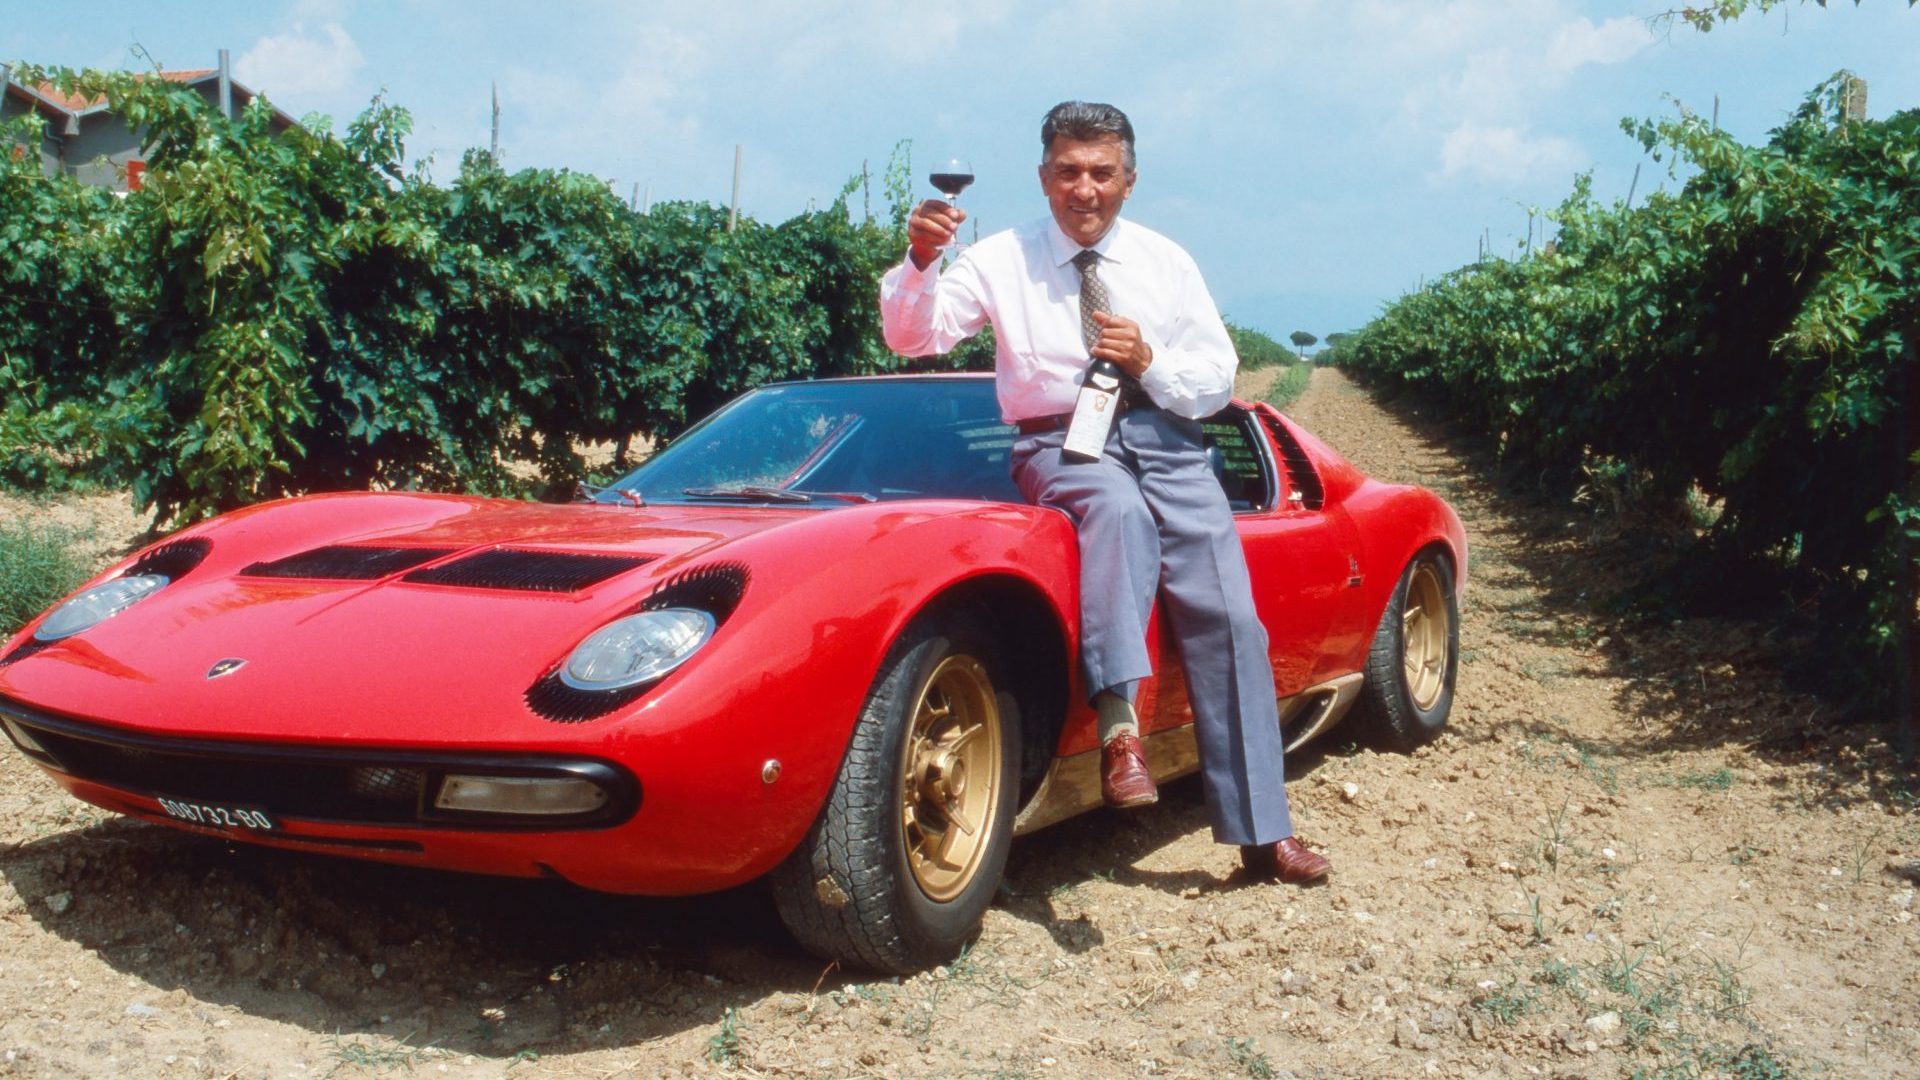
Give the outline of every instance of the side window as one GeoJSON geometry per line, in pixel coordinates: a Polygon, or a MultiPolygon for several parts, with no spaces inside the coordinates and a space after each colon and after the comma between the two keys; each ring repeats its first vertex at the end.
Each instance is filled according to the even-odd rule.
{"type": "Polygon", "coordinates": [[[1203,424],[1206,453],[1232,510],[1236,512],[1260,511],[1271,508],[1275,490],[1266,456],[1261,450],[1253,419],[1243,409],[1230,407],[1203,424]]]}

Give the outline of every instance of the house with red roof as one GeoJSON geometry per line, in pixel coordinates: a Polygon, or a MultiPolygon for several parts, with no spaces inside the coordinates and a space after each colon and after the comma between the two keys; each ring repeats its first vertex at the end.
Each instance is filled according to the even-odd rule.
{"type": "MultiPolygon", "coordinates": [[[[37,111],[45,121],[38,151],[47,176],[64,175],[84,183],[123,192],[139,189],[145,166],[144,133],[132,129],[103,98],[62,93],[50,83],[30,85],[14,80],[9,70],[0,67],[5,92],[0,95],[0,123],[37,111]]],[[[215,68],[159,72],[157,77],[193,88],[226,116],[233,116],[255,98],[256,92],[232,79],[227,50],[222,49],[215,68]]],[[[272,122],[276,132],[288,129],[298,121],[276,107],[272,122]]],[[[33,147],[16,146],[15,154],[33,153],[33,147]]]]}

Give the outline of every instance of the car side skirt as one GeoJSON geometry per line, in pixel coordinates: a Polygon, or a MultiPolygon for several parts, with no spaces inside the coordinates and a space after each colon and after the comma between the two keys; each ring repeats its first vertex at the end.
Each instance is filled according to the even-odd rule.
{"type": "MultiPolygon", "coordinates": [[[[1014,822],[1015,835],[1025,835],[1101,806],[1100,750],[1096,749],[1059,757],[1014,822]]],[[[1320,683],[1278,701],[1280,723],[1286,735],[1288,753],[1330,729],[1346,715],[1358,697],[1365,676],[1354,671],[1320,683]]],[[[1141,739],[1156,782],[1165,782],[1191,775],[1201,767],[1193,723],[1145,734],[1141,739]]]]}

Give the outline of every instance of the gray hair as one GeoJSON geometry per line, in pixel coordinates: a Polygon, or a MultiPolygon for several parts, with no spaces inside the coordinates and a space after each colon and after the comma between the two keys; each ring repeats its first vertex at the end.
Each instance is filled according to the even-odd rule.
{"type": "Polygon", "coordinates": [[[1124,113],[1110,104],[1075,101],[1063,102],[1053,107],[1044,118],[1041,130],[1043,154],[1050,153],[1055,136],[1064,136],[1077,141],[1093,141],[1110,136],[1117,137],[1122,141],[1124,167],[1130,174],[1136,171],[1134,128],[1124,113]]]}

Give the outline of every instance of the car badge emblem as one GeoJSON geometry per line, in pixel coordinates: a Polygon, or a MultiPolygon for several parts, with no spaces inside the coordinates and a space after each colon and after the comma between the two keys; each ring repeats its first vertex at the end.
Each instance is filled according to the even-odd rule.
{"type": "Polygon", "coordinates": [[[236,672],[248,662],[242,658],[224,658],[214,663],[208,670],[206,676],[209,681],[236,672]]]}

